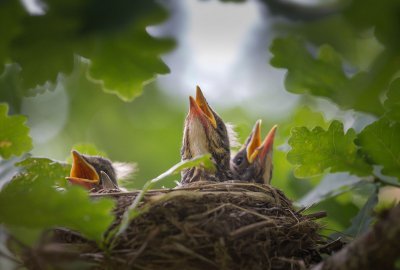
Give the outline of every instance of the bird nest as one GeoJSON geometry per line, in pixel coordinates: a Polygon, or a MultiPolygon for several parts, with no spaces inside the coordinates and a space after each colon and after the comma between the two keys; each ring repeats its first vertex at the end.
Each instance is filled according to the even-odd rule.
{"type": "MultiPolygon", "coordinates": [[[[315,220],[323,216],[318,213],[305,215],[295,209],[289,199],[279,190],[267,185],[239,182],[204,183],[198,182],[183,187],[172,189],[151,190],[146,194],[140,207],[146,210],[132,221],[129,226],[114,242],[112,248],[101,249],[95,244],[68,230],[57,230],[56,242],[46,244],[47,248],[42,249],[43,260],[54,263],[78,260],[90,263],[91,267],[101,269],[305,269],[321,260],[320,247],[325,241],[318,233],[321,227],[315,220]]],[[[138,192],[123,193],[92,194],[91,197],[111,197],[118,201],[114,212],[117,218],[111,227],[115,227],[120,222],[124,212],[138,194],[138,192]]]]}

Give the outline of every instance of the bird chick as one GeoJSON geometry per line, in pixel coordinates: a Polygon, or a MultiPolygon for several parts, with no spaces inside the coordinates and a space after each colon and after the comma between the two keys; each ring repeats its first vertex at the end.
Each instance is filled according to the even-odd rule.
{"type": "Polygon", "coordinates": [[[181,181],[182,184],[203,180],[214,181],[223,181],[233,178],[229,168],[230,158],[230,143],[227,128],[224,122],[212,108],[208,104],[200,88],[197,85],[196,92],[196,98],[189,97],[190,106],[188,115],[185,120],[184,128],[183,141],[181,151],[181,159],[186,160],[191,159],[197,156],[210,153],[215,167],[215,171],[208,171],[200,167],[190,168],[183,171],[181,181]]]}
{"type": "Polygon", "coordinates": [[[240,180],[259,183],[270,184],[272,176],[273,168],[272,157],[273,159],[273,143],[277,126],[273,126],[265,138],[263,142],[261,142],[261,120],[258,120],[248,138],[235,156],[231,159],[231,169],[234,175],[234,177],[240,180]]]}
{"type": "Polygon", "coordinates": [[[110,189],[120,190],[117,183],[117,179],[121,166],[125,170],[123,178],[133,173],[134,167],[132,166],[126,166],[126,164],[114,163],[114,164],[108,159],[98,156],[92,156],[81,154],[77,151],[73,149],[72,154],[73,158],[73,162],[69,177],[66,177],[67,180],[73,184],[81,185],[87,189],[95,192],[101,190],[112,190],[110,189]]]}

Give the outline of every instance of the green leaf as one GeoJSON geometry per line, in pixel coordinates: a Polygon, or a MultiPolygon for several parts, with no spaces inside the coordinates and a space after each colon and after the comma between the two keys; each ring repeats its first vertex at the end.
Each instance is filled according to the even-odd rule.
{"type": "Polygon", "coordinates": [[[387,109],[387,113],[386,116],[393,120],[399,121],[400,123],[400,78],[398,78],[392,82],[387,93],[387,98],[384,104],[385,108],[387,109]]]}
{"type": "Polygon", "coordinates": [[[351,129],[344,133],[343,128],[343,124],[335,120],[331,124],[328,130],[324,130],[320,127],[315,127],[312,131],[304,127],[299,127],[292,129],[292,133],[288,143],[292,148],[288,153],[287,157],[290,162],[296,166],[294,174],[298,177],[304,177],[317,175],[322,173],[329,168],[331,172],[349,172],[360,176],[364,176],[370,174],[372,170],[371,166],[365,162],[364,158],[358,153],[357,148],[354,142],[356,135],[355,131],[351,129]]]}
{"type": "Polygon", "coordinates": [[[12,116],[8,116],[8,105],[4,104],[0,104],[0,156],[7,159],[13,155],[18,156],[28,151],[32,148],[32,141],[29,135],[29,128],[25,125],[26,117],[19,115],[12,116]]]}
{"type": "Polygon", "coordinates": [[[104,1],[60,1],[48,0],[46,13],[40,16],[29,16],[23,22],[21,33],[13,39],[10,54],[11,60],[21,65],[24,88],[34,88],[48,81],[55,82],[59,73],[70,74],[74,66],[74,55],[78,55],[90,60],[91,65],[88,74],[92,78],[102,83],[103,89],[116,94],[124,100],[131,100],[141,93],[143,86],[158,74],[163,74],[169,71],[159,56],[172,48],[172,43],[168,40],[153,39],[146,31],[147,26],[159,23],[166,18],[166,13],[156,1],[104,1]]]}
{"type": "MultiPolygon", "coordinates": [[[[290,92],[300,94],[308,93],[317,96],[327,98],[334,102],[344,109],[353,109],[378,115],[383,114],[383,109],[379,98],[382,91],[382,84],[377,84],[372,80],[375,78],[372,74],[359,72],[350,78],[348,78],[342,67],[342,61],[340,56],[331,46],[327,45],[321,46],[317,56],[313,57],[302,41],[296,38],[290,37],[275,39],[270,49],[273,54],[271,61],[272,65],[278,68],[284,68],[288,70],[285,81],[285,87],[290,92]]],[[[385,80],[380,78],[380,82],[385,80]]]]}
{"type": "Polygon", "coordinates": [[[341,194],[349,191],[357,187],[358,185],[368,183],[360,178],[346,173],[337,173],[333,174],[329,174],[323,178],[319,184],[305,195],[305,196],[296,202],[296,204],[302,206],[307,207],[314,204],[320,203],[320,202],[330,198],[335,197],[341,194]]]}
{"type": "Polygon", "coordinates": [[[169,170],[161,175],[164,177],[171,175],[180,173],[183,169],[190,168],[200,166],[206,169],[211,170],[215,169],[215,167],[211,160],[211,156],[210,154],[207,154],[199,156],[193,158],[189,160],[182,161],[177,164],[169,169],[169,170]],[[163,175],[166,174],[165,176],[163,175]]]}
{"type": "Polygon", "coordinates": [[[69,228],[78,231],[90,239],[98,241],[102,240],[103,234],[113,221],[113,217],[110,213],[114,205],[113,201],[108,199],[92,200],[89,197],[87,192],[79,187],[73,186],[62,192],[56,190],[54,186],[59,180],[65,168],[62,164],[51,163],[46,159],[28,159],[18,164],[26,166],[26,170],[17,176],[0,191],[0,222],[6,225],[11,231],[23,229],[26,233],[31,232],[32,236],[37,235],[37,232],[43,230],[60,226],[69,228]]]}
{"type": "Polygon", "coordinates": [[[383,166],[382,173],[390,176],[394,176],[400,179],[400,124],[399,122],[391,122],[388,118],[383,118],[364,128],[358,137],[357,143],[372,162],[383,166]]]}
{"type": "Polygon", "coordinates": [[[354,238],[365,232],[369,227],[373,221],[372,212],[374,208],[378,202],[378,194],[379,188],[375,185],[373,185],[373,189],[372,193],[362,208],[355,217],[351,220],[352,225],[347,229],[343,232],[343,234],[354,237],[354,238]]]}
{"type": "Polygon", "coordinates": [[[20,162],[16,163],[16,166],[22,167],[29,176],[33,178],[37,177],[41,177],[47,179],[51,179],[57,186],[64,187],[66,186],[66,181],[65,177],[68,176],[71,169],[71,165],[64,163],[58,162],[51,159],[45,158],[38,158],[30,157],[20,162]]]}
{"type": "Polygon", "coordinates": [[[330,122],[327,122],[321,112],[317,112],[312,110],[308,107],[305,106],[303,107],[298,108],[291,121],[294,122],[295,126],[304,126],[308,128],[313,128],[311,127],[319,126],[325,129],[329,127],[330,122]]]}

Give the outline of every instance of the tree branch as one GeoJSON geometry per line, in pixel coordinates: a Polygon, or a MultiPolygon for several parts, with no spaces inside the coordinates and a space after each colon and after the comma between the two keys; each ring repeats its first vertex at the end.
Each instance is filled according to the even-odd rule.
{"type": "Polygon", "coordinates": [[[346,246],[341,250],[313,268],[312,270],[353,270],[361,269],[365,270],[384,269],[394,269],[395,262],[400,256],[400,205],[397,206],[380,215],[380,220],[366,233],[346,246]]]}

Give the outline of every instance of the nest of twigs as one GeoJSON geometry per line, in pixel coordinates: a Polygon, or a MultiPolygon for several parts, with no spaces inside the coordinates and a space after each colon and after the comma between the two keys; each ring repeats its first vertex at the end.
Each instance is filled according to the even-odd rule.
{"type": "MultiPolygon", "coordinates": [[[[318,233],[321,226],[314,220],[323,216],[317,213],[305,215],[293,207],[291,202],[281,191],[270,186],[250,183],[235,182],[210,183],[194,183],[196,184],[174,189],[150,190],[141,202],[141,208],[146,210],[132,221],[124,233],[114,241],[113,246],[106,251],[76,234],[67,230],[58,230],[56,242],[50,243],[41,252],[42,260],[51,261],[58,264],[67,261],[81,260],[96,269],[304,269],[322,260],[318,249],[325,241],[318,233]]],[[[139,192],[127,193],[93,194],[93,198],[107,196],[117,200],[117,206],[114,212],[117,218],[112,227],[117,225],[126,209],[132,202],[139,192]]]]}

